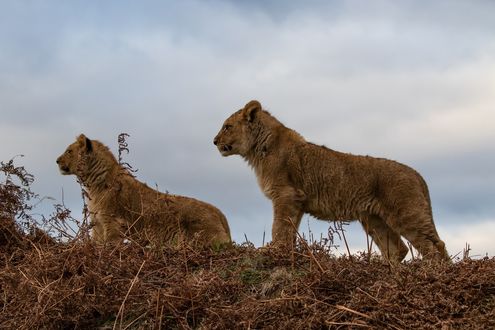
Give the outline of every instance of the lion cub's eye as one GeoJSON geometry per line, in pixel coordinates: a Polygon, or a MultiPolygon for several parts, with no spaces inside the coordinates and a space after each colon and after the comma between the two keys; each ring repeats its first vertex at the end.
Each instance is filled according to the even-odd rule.
{"type": "Polygon", "coordinates": [[[229,130],[232,126],[230,125],[225,125],[223,129],[225,131],[229,130]]]}
{"type": "Polygon", "coordinates": [[[72,153],[72,150],[68,149],[70,150],[67,150],[67,153],[70,154],[72,153]]]}

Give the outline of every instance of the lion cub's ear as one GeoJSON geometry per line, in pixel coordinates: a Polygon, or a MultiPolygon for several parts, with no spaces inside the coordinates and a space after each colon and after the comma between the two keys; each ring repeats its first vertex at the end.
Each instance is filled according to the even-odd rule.
{"type": "Polygon", "coordinates": [[[256,100],[252,100],[246,104],[243,110],[244,119],[245,118],[249,121],[247,122],[251,122],[253,121],[255,117],[257,112],[262,110],[261,103],[256,100]]]}
{"type": "Polygon", "coordinates": [[[92,152],[93,148],[91,140],[84,135],[85,134],[80,134],[78,138],[77,137],[77,141],[80,146],[85,148],[87,152],[92,152]]]}

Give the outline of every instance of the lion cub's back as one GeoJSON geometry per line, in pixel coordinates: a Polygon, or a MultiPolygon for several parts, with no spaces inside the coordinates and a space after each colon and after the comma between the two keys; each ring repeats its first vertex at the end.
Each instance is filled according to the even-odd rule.
{"type": "Polygon", "coordinates": [[[346,185],[357,186],[381,184],[397,184],[399,180],[404,183],[424,185],[424,181],[420,174],[415,170],[409,166],[393,160],[365,155],[356,155],[348,153],[344,153],[310,143],[308,143],[300,157],[301,158],[301,170],[316,177],[317,184],[323,181],[331,180],[332,185],[341,183],[346,185]]]}
{"type": "Polygon", "coordinates": [[[310,213],[315,213],[317,217],[321,218],[325,217],[322,213],[339,218],[349,218],[356,217],[361,205],[368,205],[378,199],[391,205],[397,202],[410,199],[428,204],[429,200],[428,190],[424,181],[420,174],[409,166],[389,159],[343,153],[309,143],[300,149],[298,171],[302,175],[299,180],[302,188],[306,193],[309,199],[307,205],[310,213]]]}
{"type": "Polygon", "coordinates": [[[176,195],[170,195],[170,198],[174,201],[183,224],[185,230],[191,233],[202,232],[207,239],[218,243],[226,243],[231,241],[230,230],[226,217],[218,208],[210,204],[191,197],[176,195]]]}
{"type": "MultiPolygon", "coordinates": [[[[125,209],[121,210],[131,222],[135,221],[136,214],[144,213],[142,220],[142,227],[149,228],[153,231],[155,235],[161,236],[166,239],[173,236],[180,230],[184,231],[187,237],[194,237],[197,232],[201,235],[201,241],[205,240],[209,243],[226,243],[231,241],[229,227],[226,218],[220,210],[214,206],[205,202],[189,197],[160,192],[154,189],[130,176],[124,177],[122,190],[119,196],[123,199],[120,204],[125,205],[129,205],[133,211],[129,213],[125,209]]],[[[141,225],[136,224],[138,228],[141,225]]]]}

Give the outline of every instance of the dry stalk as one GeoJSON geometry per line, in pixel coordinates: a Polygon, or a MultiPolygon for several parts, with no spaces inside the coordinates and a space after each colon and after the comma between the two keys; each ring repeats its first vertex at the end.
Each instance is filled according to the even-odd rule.
{"type": "Polygon", "coordinates": [[[349,257],[352,261],[352,255],[350,251],[350,250],[346,237],[345,232],[342,225],[342,222],[339,222],[339,228],[342,234],[342,237],[349,257]]]}
{"type": "Polygon", "coordinates": [[[354,310],[342,305],[335,305],[335,308],[339,310],[343,310],[354,314],[365,318],[368,319],[372,319],[371,317],[365,314],[354,310]]]}
{"type": "Polygon", "coordinates": [[[288,221],[289,221],[300,240],[303,244],[307,250],[311,258],[316,264],[321,272],[321,273],[325,273],[325,271],[324,269],[313,253],[311,249],[307,243],[302,237],[299,233],[293,221],[290,217],[288,217],[288,221]]]}
{"type": "Polygon", "coordinates": [[[353,322],[340,322],[326,321],[324,322],[328,325],[345,326],[356,327],[373,328],[372,326],[366,324],[353,322]]]}
{"type": "Polygon", "coordinates": [[[113,330],[115,330],[120,316],[120,327],[122,327],[123,319],[123,312],[125,303],[133,287],[136,282],[141,271],[146,261],[147,260],[144,260],[140,267],[138,271],[131,282],[130,286],[127,292],[116,316],[115,322],[114,323],[113,330]]]}

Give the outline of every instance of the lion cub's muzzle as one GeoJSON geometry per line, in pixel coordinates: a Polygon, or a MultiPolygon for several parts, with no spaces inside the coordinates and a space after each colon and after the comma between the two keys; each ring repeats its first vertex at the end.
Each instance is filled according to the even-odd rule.
{"type": "Polygon", "coordinates": [[[233,148],[232,145],[228,144],[219,143],[219,139],[216,137],[213,141],[214,145],[217,146],[218,149],[222,155],[227,154],[231,152],[233,148]]]}
{"type": "Polygon", "coordinates": [[[58,164],[60,172],[65,175],[70,174],[70,168],[66,165],[64,165],[59,157],[58,159],[57,157],[56,163],[58,164]]]}

